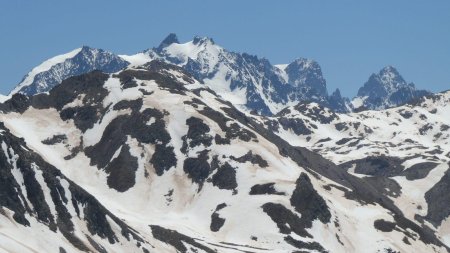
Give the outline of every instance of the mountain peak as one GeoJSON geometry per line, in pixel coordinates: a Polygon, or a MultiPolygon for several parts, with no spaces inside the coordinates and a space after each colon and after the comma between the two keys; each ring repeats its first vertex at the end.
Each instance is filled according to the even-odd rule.
{"type": "Polygon", "coordinates": [[[357,97],[354,100],[358,101],[364,98],[364,107],[371,109],[382,109],[400,105],[405,103],[417,97],[429,93],[422,90],[416,90],[414,83],[407,83],[400,74],[397,69],[389,65],[380,70],[377,74],[372,74],[367,81],[358,91],[357,97]]]}
{"type": "Polygon", "coordinates": [[[303,65],[305,69],[306,68],[310,67],[314,65],[318,65],[319,64],[315,61],[310,59],[305,58],[301,58],[301,57],[296,59],[290,64],[303,65]]]}
{"type": "Polygon", "coordinates": [[[403,78],[400,74],[397,69],[392,66],[387,66],[380,70],[380,71],[378,74],[378,76],[385,84],[402,85],[406,84],[405,80],[403,78]]]}
{"type": "Polygon", "coordinates": [[[195,36],[193,40],[193,44],[195,45],[208,44],[215,44],[214,40],[213,39],[209,37],[205,37],[195,36]]]}
{"type": "Polygon", "coordinates": [[[388,65],[386,66],[380,70],[380,74],[383,73],[394,73],[398,74],[398,70],[394,67],[392,65],[388,65]]]}
{"type": "Polygon", "coordinates": [[[327,97],[328,93],[326,87],[326,82],[323,77],[320,65],[315,61],[310,59],[302,58],[298,58],[291,63],[284,69],[288,77],[288,81],[296,87],[301,90],[301,92],[305,94],[306,98],[310,99],[311,96],[322,97],[327,97]]]}
{"type": "Polygon", "coordinates": [[[81,48],[81,51],[89,51],[93,50],[93,48],[89,46],[85,45],[84,44],[81,48]]]}
{"type": "Polygon", "coordinates": [[[31,95],[48,91],[52,88],[60,83],[64,80],[69,77],[86,73],[95,70],[100,70],[109,73],[113,73],[127,66],[129,63],[111,52],[83,45],[83,46],[68,53],[56,56],[45,61],[38,66],[32,69],[10,93],[11,95],[19,92],[24,94],[31,95]]]}
{"type": "Polygon", "coordinates": [[[331,97],[340,98],[342,98],[341,93],[338,87],[332,94],[331,97]]]}
{"type": "Polygon", "coordinates": [[[159,49],[160,47],[160,49],[168,46],[172,44],[177,43],[178,45],[179,41],[177,35],[174,33],[170,33],[160,44],[158,47],[159,49]]]}

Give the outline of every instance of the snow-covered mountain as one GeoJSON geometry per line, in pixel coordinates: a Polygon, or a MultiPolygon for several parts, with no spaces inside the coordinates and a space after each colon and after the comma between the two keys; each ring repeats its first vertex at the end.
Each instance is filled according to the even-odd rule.
{"type": "Polygon", "coordinates": [[[191,41],[181,44],[175,34],[169,34],[158,46],[134,55],[116,55],[110,52],[99,49],[90,48],[86,46],[52,58],[35,67],[10,94],[21,93],[29,95],[46,92],[66,78],[98,70],[108,73],[113,73],[129,66],[139,66],[154,60],[164,61],[181,67],[202,83],[214,90],[217,94],[240,108],[258,112],[263,115],[272,115],[277,113],[287,106],[293,106],[300,102],[315,102],[336,112],[349,112],[355,110],[371,109],[378,110],[399,106],[431,92],[416,89],[413,83],[407,83],[394,67],[389,66],[384,68],[377,74],[372,74],[369,79],[358,91],[358,95],[351,100],[341,96],[339,89],[329,95],[320,65],[315,61],[303,58],[299,58],[288,64],[273,65],[266,59],[244,53],[231,52],[216,44],[211,38],[203,37],[196,37],[191,41]]]}
{"type": "Polygon", "coordinates": [[[31,95],[43,92],[46,92],[66,79],[70,77],[86,73],[95,70],[100,70],[109,73],[116,72],[130,64],[121,58],[110,52],[100,49],[91,48],[86,46],[83,46],[68,53],[51,58],[47,60],[31,70],[15,88],[11,91],[10,95],[20,92],[24,94],[31,95]]]}
{"type": "Polygon", "coordinates": [[[96,70],[101,70],[108,73],[113,73],[127,66],[139,66],[156,59],[180,66],[202,83],[210,87],[220,96],[239,107],[257,111],[262,114],[269,115],[276,113],[287,106],[296,104],[301,101],[307,101],[316,102],[340,112],[345,112],[350,109],[348,100],[338,96],[329,96],[320,66],[316,61],[300,58],[289,64],[281,65],[272,65],[267,59],[261,58],[244,53],[231,52],[216,44],[209,38],[196,37],[191,41],[184,43],[180,43],[175,34],[170,34],[158,47],[152,48],[131,56],[125,55],[118,56],[106,51],[84,47],[48,60],[32,70],[10,94],[19,92],[29,95],[46,92],[66,78],[96,70]]]}
{"type": "Polygon", "coordinates": [[[300,58],[287,65],[273,65],[266,59],[244,53],[231,52],[216,44],[212,39],[204,37],[196,37],[191,41],[184,43],[180,43],[175,34],[170,34],[158,47],[147,50],[134,56],[124,58],[136,65],[142,64],[142,59],[159,59],[183,68],[198,80],[207,85],[219,95],[238,106],[242,106],[248,109],[257,111],[261,114],[268,115],[276,113],[288,105],[294,105],[300,101],[314,101],[326,106],[334,105],[333,109],[339,111],[348,111],[348,106],[341,106],[346,103],[330,103],[325,81],[319,64],[312,60],[300,58]]]}
{"type": "Polygon", "coordinates": [[[395,68],[391,66],[387,66],[381,70],[378,74],[372,74],[364,85],[359,89],[356,97],[352,99],[352,104],[355,109],[360,108],[379,110],[402,105],[417,98],[430,94],[430,92],[423,90],[417,90],[413,83],[407,83],[395,68]]]}
{"type": "MultiPolygon", "coordinates": [[[[242,112],[222,95],[202,83],[184,67],[168,64],[166,60],[133,65],[133,60],[127,58],[132,65],[123,70],[113,73],[94,71],[67,79],[49,91],[29,97],[18,93],[0,105],[0,138],[3,152],[0,157],[0,250],[8,252],[334,252],[449,252],[449,221],[449,131],[450,93],[444,93],[422,99],[415,104],[387,110],[344,114],[336,113],[315,103],[301,103],[287,108],[269,117],[242,112]]],[[[174,46],[173,37],[159,47],[166,49],[174,46]]],[[[287,68],[277,67],[286,74],[290,79],[287,68]]],[[[144,59],[148,53],[132,57],[144,59]]],[[[196,66],[203,69],[212,64],[196,66]]]]}

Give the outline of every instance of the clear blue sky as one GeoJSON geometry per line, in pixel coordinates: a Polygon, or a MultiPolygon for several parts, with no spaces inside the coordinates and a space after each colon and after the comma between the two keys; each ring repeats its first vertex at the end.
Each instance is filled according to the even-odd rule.
{"type": "Polygon", "coordinates": [[[287,63],[298,57],[305,57],[317,60],[322,67],[330,92],[338,86],[346,97],[355,95],[358,88],[368,79],[369,75],[387,65],[395,65],[407,81],[413,81],[418,87],[436,91],[450,89],[450,0],[427,1],[423,0],[394,0],[361,1],[351,0],[327,1],[321,0],[297,1],[245,1],[241,0],[213,1],[200,1],[170,0],[164,1],[134,0],[94,0],[60,1],[9,0],[0,2],[0,93],[7,93],[30,70],[44,60],[55,55],[67,52],[82,45],[101,48],[124,54],[132,54],[157,45],[170,32],[177,33],[181,41],[186,41],[197,35],[212,37],[217,43],[230,50],[264,56],[274,64],[287,63]]]}

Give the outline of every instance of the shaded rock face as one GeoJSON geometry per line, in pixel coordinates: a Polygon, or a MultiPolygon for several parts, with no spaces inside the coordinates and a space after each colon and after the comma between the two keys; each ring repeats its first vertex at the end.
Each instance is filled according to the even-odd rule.
{"type": "MultiPolygon", "coordinates": [[[[96,49],[85,46],[74,56],[67,59],[63,62],[53,65],[50,69],[36,74],[32,80],[33,81],[17,91],[18,92],[28,95],[33,95],[39,93],[46,92],[60,83],[64,80],[70,77],[87,73],[95,70],[99,70],[108,73],[116,72],[126,67],[129,63],[110,52],[100,49],[96,49]]],[[[19,87],[22,83],[18,85],[19,87]]]]}
{"type": "Polygon", "coordinates": [[[267,183],[265,184],[259,184],[252,186],[252,187],[249,193],[251,195],[263,195],[267,194],[280,195],[284,195],[286,194],[282,192],[278,192],[274,187],[275,183],[267,183]]]}
{"type": "Polygon", "coordinates": [[[339,89],[337,89],[329,96],[328,101],[328,107],[332,109],[336,112],[343,113],[345,113],[351,110],[351,103],[349,99],[345,97],[342,97],[342,96],[339,89]]]}
{"type": "Polygon", "coordinates": [[[417,90],[412,82],[408,84],[394,67],[390,66],[384,68],[377,74],[372,74],[367,82],[358,90],[357,97],[365,100],[361,106],[368,109],[383,109],[404,104],[422,96],[430,94],[430,92],[423,90],[417,90]]]}
{"type": "Polygon", "coordinates": [[[312,220],[319,219],[322,223],[326,223],[330,222],[331,214],[327,205],[325,201],[317,192],[314,188],[309,178],[306,174],[302,173],[296,182],[296,187],[292,195],[290,200],[291,204],[297,212],[301,213],[301,217],[302,223],[304,223],[306,227],[312,227],[312,220]]]}
{"type": "Polygon", "coordinates": [[[314,97],[327,99],[328,93],[326,86],[326,82],[322,74],[321,68],[317,62],[303,58],[299,58],[293,62],[288,65],[285,70],[288,76],[288,82],[305,98],[314,98],[314,97]]]}
{"type": "Polygon", "coordinates": [[[179,43],[177,35],[173,33],[170,33],[160,44],[158,47],[160,50],[174,43],[179,43]]]}
{"type": "Polygon", "coordinates": [[[448,193],[450,189],[450,170],[448,170],[438,183],[434,186],[425,194],[425,198],[428,204],[428,210],[427,215],[424,217],[434,225],[439,226],[450,214],[450,208],[447,202],[450,200],[450,196],[448,193]]]}
{"type": "Polygon", "coordinates": [[[185,253],[191,250],[196,250],[193,252],[197,252],[200,250],[209,253],[215,253],[216,251],[205,246],[190,237],[173,230],[168,229],[155,225],[150,225],[153,235],[156,239],[166,243],[172,246],[179,252],[185,253]]]}
{"type": "Polygon", "coordinates": [[[221,229],[224,224],[226,220],[227,219],[222,218],[219,213],[221,209],[225,208],[227,205],[224,203],[218,204],[214,212],[212,213],[211,218],[211,223],[210,228],[212,232],[217,232],[221,229]]]}

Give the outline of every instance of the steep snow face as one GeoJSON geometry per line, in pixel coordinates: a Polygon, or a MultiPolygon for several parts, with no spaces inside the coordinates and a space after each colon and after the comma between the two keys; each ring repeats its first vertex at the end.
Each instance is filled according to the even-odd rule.
{"type": "Polygon", "coordinates": [[[17,93],[19,91],[23,88],[32,84],[34,80],[36,75],[42,72],[47,71],[55,65],[63,62],[73,57],[77,54],[82,50],[82,48],[78,48],[68,53],[56,56],[45,61],[36,67],[31,70],[24,78],[21,83],[14,88],[11,92],[11,94],[17,93]]]}
{"type": "Polygon", "coordinates": [[[388,66],[381,70],[378,74],[372,74],[367,82],[358,91],[357,97],[353,98],[353,106],[362,106],[367,109],[374,109],[378,110],[393,107],[404,104],[416,98],[417,98],[431,93],[423,90],[416,90],[416,89],[413,83],[408,84],[394,67],[388,66]]]}
{"type": "Polygon", "coordinates": [[[89,48],[85,46],[74,50],[68,53],[54,57],[46,61],[34,68],[31,72],[27,74],[19,85],[11,91],[10,95],[21,92],[20,93],[31,95],[48,91],[65,79],[77,75],[86,73],[95,70],[99,70],[110,73],[115,72],[127,66],[129,63],[110,52],[100,49],[89,48]]]}
{"type": "Polygon", "coordinates": [[[2,103],[11,98],[11,96],[7,96],[0,94],[0,103],[2,103]]]}
{"type": "MultiPolygon", "coordinates": [[[[368,184],[368,180],[339,167],[307,149],[290,144],[275,134],[275,129],[263,124],[264,120],[294,117],[302,112],[311,112],[310,119],[332,122],[339,116],[328,109],[318,113],[317,104],[306,104],[295,111],[282,110],[276,117],[261,117],[245,115],[190,75],[183,68],[152,60],[149,64],[137,68],[133,67],[113,74],[94,72],[68,79],[45,94],[27,98],[18,94],[0,106],[0,119],[5,125],[4,130],[24,139],[19,146],[35,151],[45,162],[59,169],[61,177],[78,185],[97,200],[108,212],[108,217],[115,217],[142,239],[142,243],[122,238],[123,227],[110,226],[120,242],[113,243],[100,239],[94,241],[109,252],[139,252],[144,248],[157,252],[342,252],[434,252],[447,252],[446,248],[428,224],[420,224],[402,213],[403,201],[399,204],[386,193],[385,185],[368,184]]],[[[0,227],[0,239],[6,234],[22,233],[23,225],[15,226],[5,234],[0,227]]],[[[16,169],[8,167],[14,175],[20,187],[22,180],[16,169]]],[[[81,230],[83,238],[94,233],[90,230],[81,230]]],[[[58,212],[58,208],[49,204],[50,213],[58,212]]],[[[14,155],[3,161],[14,164],[14,155]]],[[[31,243],[25,245],[37,251],[41,250],[31,243]]],[[[8,220],[0,211],[0,222],[8,220]]],[[[0,207],[9,209],[0,198],[0,207]]],[[[442,167],[433,176],[438,179],[442,167]]],[[[66,242],[64,250],[74,243],[66,242]]],[[[290,141],[300,138],[292,134],[290,141]]],[[[46,229],[33,226],[31,230],[46,229]]],[[[48,193],[42,199],[49,200],[48,193]]],[[[24,151],[19,157],[27,155],[24,151]]]]}

